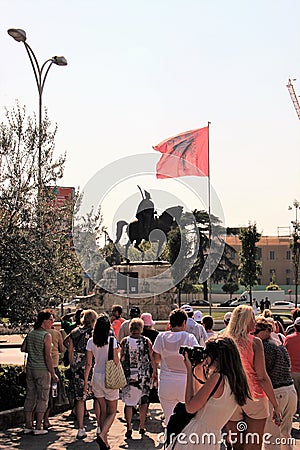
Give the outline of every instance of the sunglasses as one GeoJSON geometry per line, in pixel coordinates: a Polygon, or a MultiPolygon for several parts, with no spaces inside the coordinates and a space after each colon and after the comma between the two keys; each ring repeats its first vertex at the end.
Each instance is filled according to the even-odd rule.
{"type": "Polygon", "coordinates": [[[272,331],[271,327],[266,326],[264,327],[256,328],[256,330],[254,332],[255,336],[256,335],[263,331],[267,331],[271,332],[272,331]]]}

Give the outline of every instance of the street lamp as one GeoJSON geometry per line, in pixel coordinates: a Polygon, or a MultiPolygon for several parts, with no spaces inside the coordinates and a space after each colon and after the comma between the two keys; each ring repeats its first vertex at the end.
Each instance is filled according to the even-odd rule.
{"type": "MultiPolygon", "coordinates": [[[[299,274],[300,252],[300,223],[298,220],[298,211],[300,208],[300,202],[295,199],[292,206],[295,208],[295,221],[291,221],[294,229],[290,246],[292,250],[292,259],[294,267],[295,287],[295,308],[298,304],[298,288],[299,274]]],[[[289,210],[293,209],[289,205],[289,210]]]]}
{"type": "Polygon", "coordinates": [[[25,30],[12,28],[7,30],[8,34],[12,37],[18,42],[23,42],[24,45],[30,60],[31,65],[33,70],[38,90],[39,100],[39,112],[38,119],[39,127],[38,150],[38,202],[40,201],[40,197],[42,188],[42,172],[41,174],[42,166],[42,100],[42,96],[45,83],[47,76],[53,63],[59,66],[67,66],[67,60],[62,56],[55,56],[47,60],[40,66],[36,57],[32,49],[26,41],[26,34],[25,30]],[[45,73],[42,72],[46,69],[45,73]]]}

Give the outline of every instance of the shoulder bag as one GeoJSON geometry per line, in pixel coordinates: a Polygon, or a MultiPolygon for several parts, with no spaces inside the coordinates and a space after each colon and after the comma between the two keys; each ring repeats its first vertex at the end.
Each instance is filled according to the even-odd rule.
{"type": "Polygon", "coordinates": [[[113,346],[114,338],[112,335],[109,339],[108,361],[107,359],[105,366],[105,387],[109,389],[121,389],[126,386],[127,382],[122,366],[120,362],[116,365],[113,359],[113,346]]]}
{"type": "Polygon", "coordinates": [[[17,375],[17,384],[23,388],[27,388],[26,372],[26,368],[27,358],[25,353],[24,355],[24,359],[22,367],[22,371],[17,375]]]}
{"type": "MultiPolygon", "coordinates": [[[[188,413],[185,407],[185,403],[178,402],[175,406],[166,428],[166,446],[172,441],[173,443],[172,450],[176,442],[176,438],[182,431],[190,421],[197,413],[188,413]]],[[[222,375],[220,375],[219,379],[216,384],[209,396],[208,400],[212,397],[218,388],[222,380],[222,375]]]]}

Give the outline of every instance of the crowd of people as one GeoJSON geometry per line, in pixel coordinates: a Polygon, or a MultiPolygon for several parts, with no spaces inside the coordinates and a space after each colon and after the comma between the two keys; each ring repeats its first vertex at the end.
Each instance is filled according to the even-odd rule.
{"type": "Polygon", "coordinates": [[[221,439],[229,450],[261,450],[266,432],[272,437],[264,445],[265,450],[292,450],[291,432],[293,417],[300,412],[300,308],[293,310],[294,325],[286,330],[273,318],[271,310],[265,308],[256,316],[252,306],[240,305],[224,315],[224,328],[219,332],[213,331],[214,321],[211,315],[204,316],[187,304],[171,310],[166,331],[158,332],[151,314],[147,311],[142,314],[138,306],[131,307],[127,321],[122,316],[122,306],[113,304],[110,313],[97,314],[93,309],[77,310],[75,315],[66,314],[61,320],[61,331],[54,327],[55,313],[50,309],[39,312],[33,328],[24,339],[20,350],[27,353],[27,389],[24,407],[25,415],[25,434],[43,435],[47,433],[51,424],[51,412],[54,407],[68,403],[77,424],[76,439],[84,439],[87,435],[84,425],[84,419],[89,413],[86,407],[86,400],[93,399],[97,423],[96,440],[101,450],[109,449],[109,432],[117,413],[118,398],[123,398],[126,426],[125,439],[132,439],[132,421],[134,412],[139,413],[139,433],[142,437],[146,432],[146,421],[150,400],[150,390],[156,389],[163,413],[164,425],[167,429],[178,403],[184,403],[186,412],[191,418],[179,435],[175,435],[168,444],[168,450],[206,448],[219,449],[221,439]],[[112,360],[117,365],[122,364],[127,385],[120,390],[106,388],[105,371],[111,341],[112,360]],[[69,367],[69,385],[67,394],[58,364],[63,360],[69,367]],[[209,435],[216,436],[215,442],[208,443],[200,437],[209,435]],[[245,429],[239,428],[242,422],[245,429]]]}

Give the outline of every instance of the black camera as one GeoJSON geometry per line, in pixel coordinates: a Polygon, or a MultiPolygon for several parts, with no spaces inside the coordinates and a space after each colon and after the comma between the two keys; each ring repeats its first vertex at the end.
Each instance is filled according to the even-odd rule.
{"type": "Polygon", "coordinates": [[[185,351],[188,355],[189,360],[191,361],[192,365],[196,365],[202,363],[206,356],[207,356],[204,347],[198,346],[191,347],[187,346],[180,346],[179,351],[180,354],[184,354],[185,351]]]}

